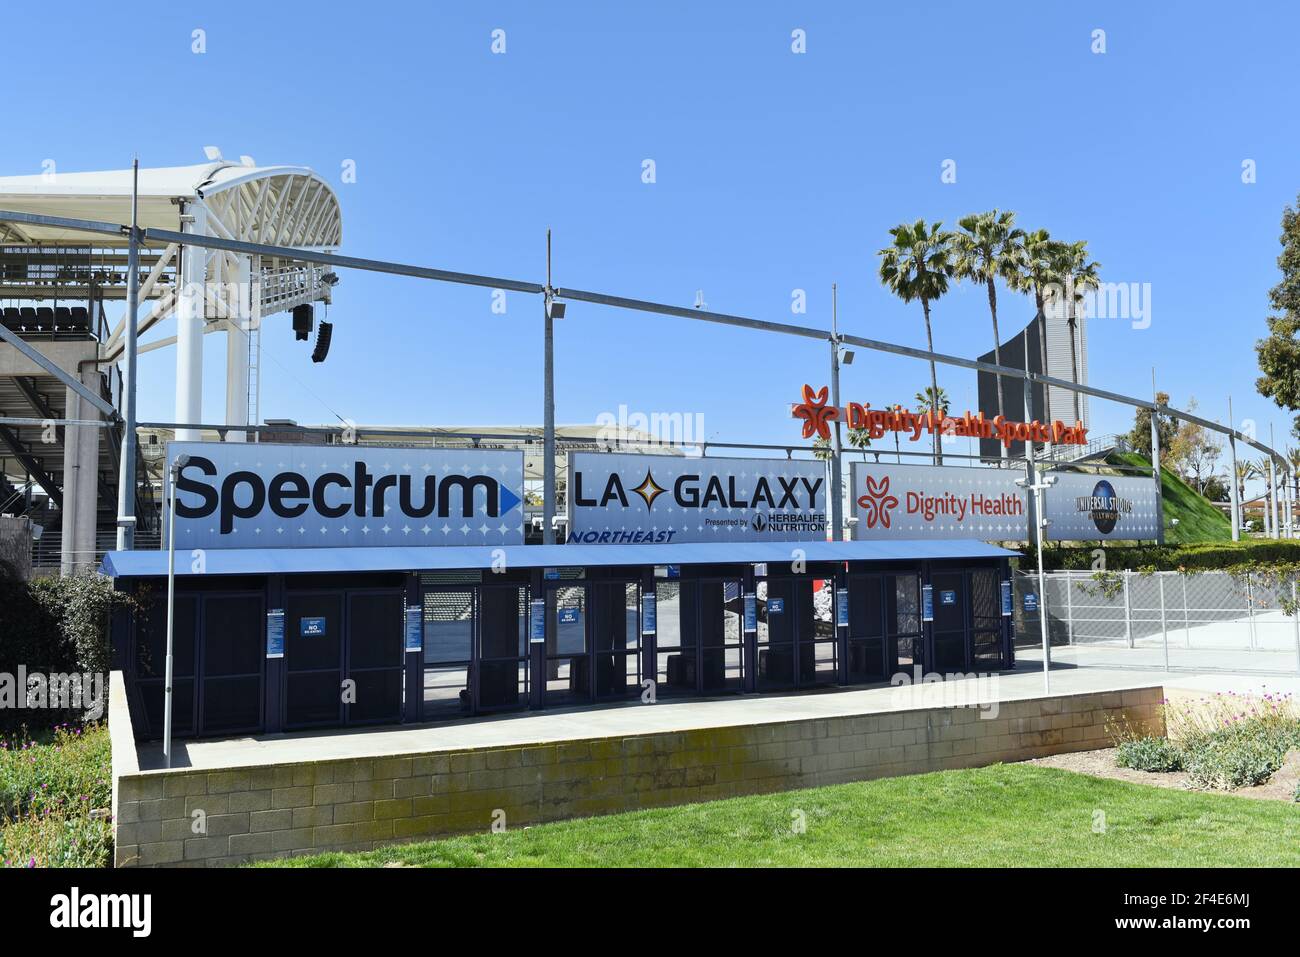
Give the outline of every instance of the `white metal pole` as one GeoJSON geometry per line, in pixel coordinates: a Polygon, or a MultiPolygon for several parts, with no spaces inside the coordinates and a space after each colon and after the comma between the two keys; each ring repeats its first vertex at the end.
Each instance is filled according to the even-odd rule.
{"type": "MultiPolygon", "coordinates": [[[[1279,525],[1280,513],[1278,506],[1278,488],[1275,459],[1271,451],[1268,457],[1269,469],[1269,507],[1272,518],[1272,536],[1275,540],[1281,538],[1279,525]]],[[[1274,442],[1272,425],[1270,422],[1270,450],[1273,446],[1274,442]]]]}
{"type": "MultiPolygon", "coordinates": [[[[203,334],[206,311],[205,296],[207,265],[207,252],[203,246],[187,245],[182,248],[181,289],[176,308],[177,323],[176,362],[176,397],[175,422],[185,425],[198,424],[202,421],[203,334]]],[[[184,232],[201,235],[206,232],[206,211],[201,204],[189,204],[182,207],[183,214],[190,218],[184,222],[184,232]]],[[[175,431],[177,441],[197,441],[201,437],[198,429],[182,428],[175,431]]]]}
{"type": "Polygon", "coordinates": [[[1297,665],[1297,671],[1300,672],[1300,608],[1297,608],[1297,584],[1294,578],[1291,583],[1292,616],[1293,622],[1293,633],[1296,645],[1297,665]]]}
{"type": "Polygon", "coordinates": [[[1159,591],[1161,622],[1165,664],[1165,671],[1170,669],[1168,636],[1165,593],[1165,577],[1167,573],[1157,572],[1159,591]]]}
{"type": "Polygon", "coordinates": [[[1156,541],[1162,545],[1164,541],[1164,522],[1162,476],[1160,461],[1161,454],[1159,432],[1159,415],[1161,407],[1155,385],[1155,372],[1153,367],[1152,374],[1153,400],[1156,404],[1151,417],[1151,457],[1157,517],[1156,541]]]}
{"type": "Polygon", "coordinates": [[[175,606],[175,510],[177,470],[171,465],[169,478],[170,496],[168,527],[168,585],[165,675],[165,697],[163,750],[165,766],[170,769],[172,758],[173,668],[174,612],[175,606]]]}
{"type": "Polygon", "coordinates": [[[543,519],[543,544],[555,544],[554,524],[556,500],[554,395],[553,325],[552,308],[553,294],[551,284],[551,230],[547,229],[547,274],[546,291],[543,298],[544,314],[544,380],[543,519]]]}
{"type": "Polygon", "coordinates": [[[1042,483],[1034,482],[1034,491],[1037,515],[1036,524],[1036,533],[1039,594],[1039,613],[1043,658],[1044,694],[1050,694],[1050,646],[1046,612],[1047,607],[1043,558],[1043,498],[1042,483]]]}
{"type": "Polygon", "coordinates": [[[134,548],[136,463],[137,323],[139,280],[138,273],[138,181],[139,162],[138,157],[133,160],[131,227],[128,248],[127,302],[125,320],[125,379],[122,398],[123,414],[122,439],[119,469],[117,548],[120,551],[134,548]]]}
{"type": "Polygon", "coordinates": [[[1241,508],[1237,480],[1237,462],[1235,438],[1235,425],[1233,420],[1232,401],[1230,395],[1228,399],[1229,415],[1229,426],[1233,431],[1229,432],[1228,440],[1230,456],[1230,472],[1229,477],[1232,527],[1231,534],[1232,541],[1239,541],[1241,524],[1241,508]]]}
{"type": "MultiPolygon", "coordinates": [[[[227,355],[226,424],[233,426],[245,426],[249,424],[250,336],[252,270],[251,257],[239,256],[237,270],[237,305],[232,316],[226,320],[227,355]]],[[[247,432],[240,429],[234,429],[226,434],[226,441],[247,442],[247,432]]]]}
{"type": "MultiPolygon", "coordinates": [[[[833,426],[833,442],[831,466],[831,492],[832,540],[838,541],[844,539],[842,451],[841,423],[837,413],[833,426]]],[[[839,351],[840,347],[837,324],[837,287],[833,282],[832,290],[831,383],[832,405],[837,411],[840,407],[839,370],[839,351]]]]}

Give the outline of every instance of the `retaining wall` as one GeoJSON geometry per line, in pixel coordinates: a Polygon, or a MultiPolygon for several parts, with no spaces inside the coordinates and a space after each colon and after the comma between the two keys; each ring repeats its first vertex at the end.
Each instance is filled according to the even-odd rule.
{"type": "Polygon", "coordinates": [[[327,850],[365,850],[384,843],[490,830],[495,814],[509,826],[953,768],[964,768],[1108,746],[1107,721],[1123,720],[1162,734],[1161,687],[1133,690],[1076,694],[1002,702],[994,718],[974,708],[943,707],[629,736],[597,737],[552,743],[212,770],[137,771],[132,760],[117,761],[118,735],[114,734],[114,805],[117,866],[207,866],[327,850]],[[207,832],[196,833],[195,811],[202,811],[207,832]]]}

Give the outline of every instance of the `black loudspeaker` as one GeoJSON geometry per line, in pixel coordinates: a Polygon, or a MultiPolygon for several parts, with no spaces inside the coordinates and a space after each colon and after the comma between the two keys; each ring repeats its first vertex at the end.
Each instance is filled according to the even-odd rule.
{"type": "Polygon", "coordinates": [[[314,325],[314,310],[311,304],[301,304],[292,309],[292,325],[295,335],[295,339],[299,341],[308,341],[314,325]]]}
{"type": "Polygon", "coordinates": [[[328,353],[332,336],[332,324],[323,320],[319,325],[315,346],[311,357],[313,362],[320,363],[324,361],[328,353]]]}

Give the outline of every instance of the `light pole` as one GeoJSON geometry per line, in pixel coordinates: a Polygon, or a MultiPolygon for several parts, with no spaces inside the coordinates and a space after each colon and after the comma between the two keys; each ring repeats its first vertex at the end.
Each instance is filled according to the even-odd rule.
{"type": "Polygon", "coordinates": [[[168,577],[165,682],[163,749],[165,767],[170,768],[172,757],[173,650],[174,636],[175,572],[175,523],[176,487],[179,474],[189,463],[189,454],[182,453],[170,464],[169,473],[170,500],[168,523],[168,577]]]}
{"type": "Polygon", "coordinates": [[[137,518],[135,511],[136,459],[137,451],[136,421],[137,375],[137,322],[139,279],[138,258],[139,239],[138,218],[138,180],[139,164],[138,157],[133,160],[132,179],[131,223],[128,250],[127,308],[125,315],[125,377],[122,401],[123,411],[122,441],[119,468],[117,550],[133,549],[137,518]]]}
{"type": "MultiPolygon", "coordinates": [[[[831,504],[832,540],[843,540],[845,536],[843,517],[843,487],[841,422],[837,411],[833,425],[831,467],[831,504]]],[[[831,383],[831,405],[838,411],[840,407],[839,375],[841,358],[841,342],[838,335],[837,316],[837,286],[833,282],[832,287],[831,383]]],[[[843,356],[844,365],[852,364],[854,353],[844,349],[843,356]]]]}
{"type": "Polygon", "coordinates": [[[543,530],[543,544],[555,544],[555,523],[556,487],[555,464],[554,377],[553,319],[564,319],[566,303],[555,301],[555,291],[551,284],[551,230],[547,229],[547,279],[543,297],[544,313],[544,371],[543,530]]]}
{"type": "Polygon", "coordinates": [[[1037,517],[1035,524],[1035,542],[1037,553],[1037,570],[1039,595],[1038,610],[1042,645],[1043,661],[1044,693],[1050,695],[1050,647],[1046,613],[1045,578],[1043,564],[1043,530],[1047,523],[1043,508],[1043,492],[1056,483],[1056,477],[1052,475],[1043,475],[1041,481],[1035,483],[1024,478],[1016,479],[1016,485],[1033,492],[1034,496],[1035,513],[1037,517]]]}

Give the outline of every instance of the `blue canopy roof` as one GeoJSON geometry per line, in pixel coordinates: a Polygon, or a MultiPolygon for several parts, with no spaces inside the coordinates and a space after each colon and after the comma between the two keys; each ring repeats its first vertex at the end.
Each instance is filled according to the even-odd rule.
{"type": "MultiPolygon", "coordinates": [[[[978,541],[952,540],[892,540],[888,541],[623,544],[581,544],[493,546],[307,548],[209,549],[204,554],[204,575],[235,575],[345,572],[422,571],[490,568],[504,560],[508,568],[526,568],[572,566],[730,564],[778,563],[791,561],[797,548],[807,561],[906,561],[1013,557],[1019,553],[978,541]]],[[[102,571],[110,577],[146,577],[167,575],[167,553],[163,550],[111,551],[104,556],[102,571]]],[[[177,553],[176,575],[195,576],[189,551],[177,553]]]]}

